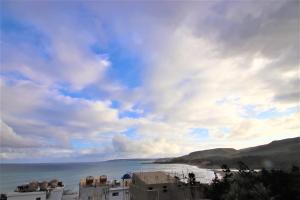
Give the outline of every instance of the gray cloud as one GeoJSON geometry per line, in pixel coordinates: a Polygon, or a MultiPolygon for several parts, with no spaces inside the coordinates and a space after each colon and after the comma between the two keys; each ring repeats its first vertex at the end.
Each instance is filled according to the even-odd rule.
{"type": "Polygon", "coordinates": [[[12,128],[2,121],[1,120],[0,133],[1,138],[0,145],[1,149],[9,147],[10,148],[28,148],[41,147],[45,145],[37,138],[33,138],[25,137],[21,135],[16,134],[12,128]]]}
{"type": "Polygon", "coordinates": [[[287,93],[275,96],[275,98],[274,96],[275,100],[277,100],[285,102],[300,102],[300,94],[299,89],[297,92],[293,93],[287,93]]]}

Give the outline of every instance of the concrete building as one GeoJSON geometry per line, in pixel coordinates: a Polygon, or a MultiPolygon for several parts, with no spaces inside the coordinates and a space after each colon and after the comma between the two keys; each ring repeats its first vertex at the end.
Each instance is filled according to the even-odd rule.
{"type": "Polygon", "coordinates": [[[164,172],[156,171],[158,172],[145,172],[133,173],[132,180],[129,191],[130,191],[131,200],[198,200],[202,199],[202,190],[200,184],[195,182],[193,178],[187,183],[182,182],[178,177],[174,177],[164,172]]]}
{"type": "Polygon", "coordinates": [[[157,171],[159,172],[145,172],[133,173],[132,180],[132,182],[130,186],[130,190],[131,200],[172,200],[176,199],[172,192],[174,191],[174,188],[177,184],[178,180],[177,180],[173,177],[163,172],[157,171]]]}
{"type": "Polygon", "coordinates": [[[108,200],[109,194],[109,184],[107,180],[107,176],[103,175],[99,177],[95,177],[89,176],[85,178],[80,180],[79,189],[79,199],[82,200],[108,200]]]}

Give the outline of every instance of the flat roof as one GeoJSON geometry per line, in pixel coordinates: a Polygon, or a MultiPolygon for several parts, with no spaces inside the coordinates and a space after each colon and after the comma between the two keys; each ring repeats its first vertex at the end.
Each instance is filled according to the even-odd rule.
{"type": "Polygon", "coordinates": [[[165,172],[159,171],[155,171],[157,172],[141,172],[133,173],[135,177],[136,176],[142,181],[146,184],[156,184],[169,183],[173,183],[175,182],[175,178],[171,176],[165,172]]]}

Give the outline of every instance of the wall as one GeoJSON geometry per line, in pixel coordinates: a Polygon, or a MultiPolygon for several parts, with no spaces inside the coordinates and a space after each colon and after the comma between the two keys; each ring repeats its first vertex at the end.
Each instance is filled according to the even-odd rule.
{"type": "Polygon", "coordinates": [[[109,191],[108,186],[100,186],[95,187],[91,186],[92,187],[80,187],[79,192],[79,199],[82,200],[108,200],[109,191]],[[88,198],[91,197],[91,199],[88,198]]]}
{"type": "Polygon", "coordinates": [[[109,200],[130,200],[129,189],[125,189],[121,188],[117,189],[118,188],[111,188],[109,194],[109,200]],[[118,196],[113,196],[113,192],[114,193],[117,192],[118,194],[118,196]]]}
{"type": "Polygon", "coordinates": [[[46,192],[28,192],[24,193],[18,193],[8,194],[7,197],[8,197],[7,200],[38,200],[36,199],[40,198],[40,200],[46,200],[46,192]]]}
{"type": "Polygon", "coordinates": [[[64,188],[62,187],[59,187],[52,189],[48,198],[46,199],[49,200],[60,200],[62,199],[63,191],[64,188]]]}
{"type": "Polygon", "coordinates": [[[163,200],[181,200],[183,199],[177,196],[179,195],[173,195],[173,194],[175,187],[176,184],[170,183],[166,183],[162,184],[157,184],[145,185],[131,184],[130,187],[130,193],[132,197],[132,200],[158,200],[156,199],[163,200]],[[149,189],[151,186],[152,190],[149,189]]]}

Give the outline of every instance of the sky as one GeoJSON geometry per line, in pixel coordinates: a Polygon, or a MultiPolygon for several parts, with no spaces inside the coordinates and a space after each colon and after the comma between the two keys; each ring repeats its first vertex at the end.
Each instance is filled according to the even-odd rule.
{"type": "Polygon", "coordinates": [[[183,155],[193,151],[213,148],[228,147],[237,149],[269,143],[274,140],[300,136],[300,81],[299,40],[300,30],[299,1],[257,1],[77,1],[60,0],[50,1],[29,1],[1,0],[0,72],[1,102],[1,162],[80,162],[124,158],[157,158],[183,155]]]}

